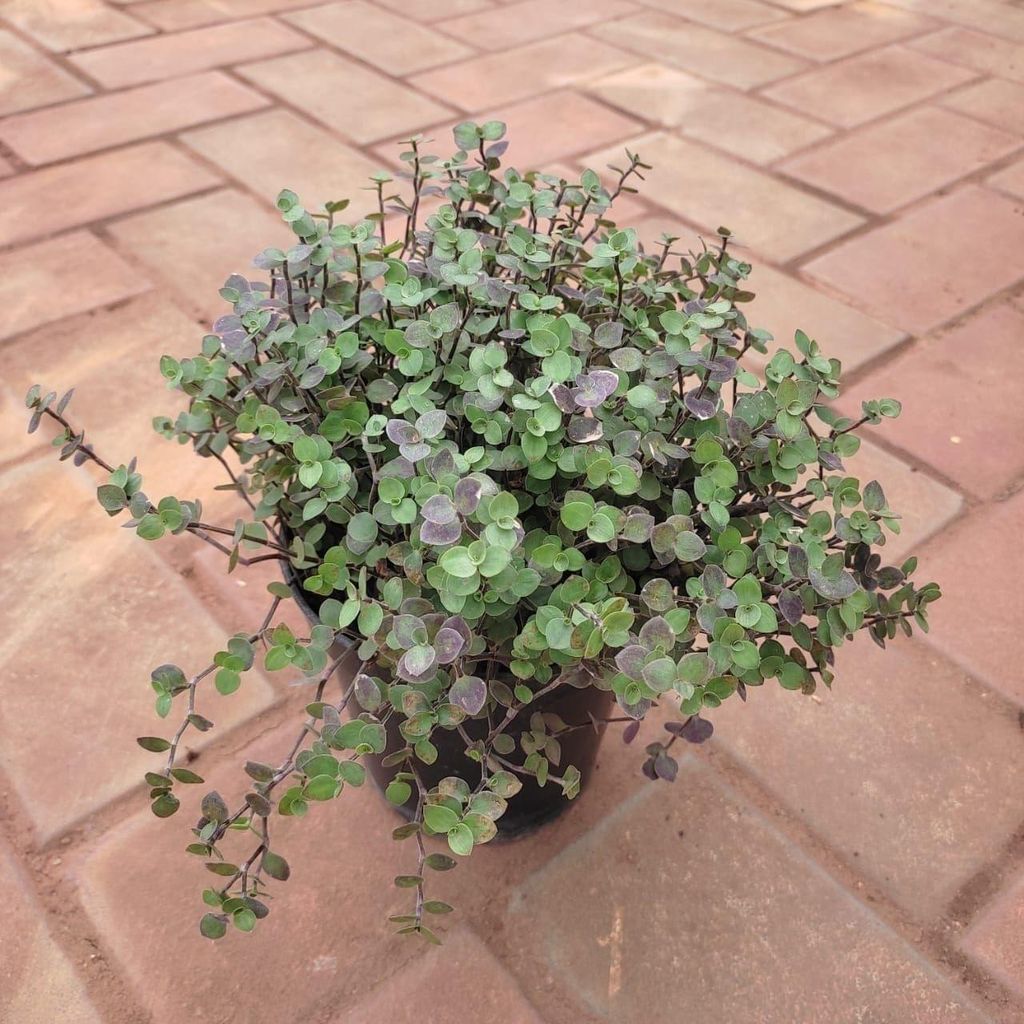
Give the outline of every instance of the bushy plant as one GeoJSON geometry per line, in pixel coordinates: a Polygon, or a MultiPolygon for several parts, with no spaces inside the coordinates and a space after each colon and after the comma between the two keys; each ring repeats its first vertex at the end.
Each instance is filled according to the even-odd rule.
{"type": "Polygon", "coordinates": [[[503,124],[460,124],[453,157],[424,156],[419,137],[408,142],[410,197],[400,199],[386,174],[373,179],[379,212],[354,224],[334,223],[345,202],[312,213],[288,190],[276,202],[298,239],[290,250],[267,249],[253,261],[270,282],[234,275],[220,292],[231,306],[193,356],[160,360],[168,385],[188,396],[187,411],[155,422],[157,431],[223,463],[252,512],[229,527],[206,523],[200,501],[147,497],[136,464],[104,461],[64,416],[68,398],[30,390],[31,430],[45,417],[58,423],[60,456],[101,466],[100,505],[147,540],[188,532],[226,552],[229,567],[275,559],[319,610],[319,622],[303,637],[274,620],[290,586],[271,583],[268,614],[252,632],[234,636],[197,672],[165,664],[151,672],[158,716],[180,716],[170,736],[138,739],[162,760],[146,777],[155,815],[167,818],[179,808],[179,786],[204,781],[178,757],[185,734],[212,728],[206,712],[256,665],[297,670],[313,687],[306,722],[279,764],[246,763],[247,790],[235,806],[208,792],[188,852],[202,858],[218,883],[205,891],[201,934],[218,939],[230,923],[247,932],[265,915],[268,880],[286,881],[290,870],[271,834],[274,813],[298,816],[364,782],[364,757],[383,755],[396,772],[386,796],[412,813],[393,838],[413,839],[412,868],[395,882],[411,890],[412,910],[394,920],[401,931],[435,939],[427,918],[452,908],[426,895],[426,876],[456,863],[430,841],[461,857],[496,835],[496,823],[527,777],[577,795],[581,773],[560,760],[559,735],[581,725],[536,712],[524,732],[509,725],[561,686],[612,690],[629,740],[653,705],[670,707],[666,737],[647,745],[643,769],[653,780],[674,778],[673,744],[711,734],[704,712],[766,683],[807,694],[833,681],[833,651],[864,629],[880,644],[925,619],[939,588],[910,582],[915,560],[884,567],[878,550],[900,526],[877,481],[862,484],[844,468],[859,446],[856,429],[900,412],[895,400],[868,401],[856,422],[833,412],[841,367],[802,332],[763,363],[763,380],[742,365],[747,353],[767,353],[771,336],[745,317],[747,265],[729,253],[729,231],[695,252],[677,253],[669,236],[647,252],[632,229],[616,230],[608,208],[646,169],[632,153],[609,191],[592,169],[577,180],[501,168],[503,124]],[[464,740],[464,769],[430,789],[421,780],[442,731],[464,740]],[[231,829],[253,836],[244,858],[228,860],[220,846],[231,829]],[[358,651],[359,672],[330,692],[346,645],[358,651]],[[387,723],[400,723],[401,745],[387,750],[387,723]],[[467,720],[486,723],[476,740],[466,731],[467,720]]]}

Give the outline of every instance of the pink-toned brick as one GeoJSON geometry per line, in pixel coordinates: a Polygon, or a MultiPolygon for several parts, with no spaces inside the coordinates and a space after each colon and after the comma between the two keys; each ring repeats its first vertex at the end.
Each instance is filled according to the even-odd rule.
{"type": "Polygon", "coordinates": [[[265,98],[217,70],[156,83],[8,118],[0,122],[0,139],[28,163],[38,165],[111,147],[257,109],[269,103],[265,98]]]}
{"type": "Polygon", "coordinates": [[[309,39],[274,19],[256,18],[99,48],[75,55],[72,59],[80,68],[109,88],[118,88],[209,69],[224,64],[232,64],[308,47],[309,39]]]}
{"type": "Polygon", "coordinates": [[[615,21],[594,26],[589,33],[614,45],[634,51],[646,60],[655,59],[708,78],[744,89],[754,88],[795,73],[808,66],[803,60],[745,39],[657,11],[649,11],[615,21]]]}
{"type": "Polygon", "coordinates": [[[589,79],[636,62],[636,58],[615,47],[580,35],[569,48],[559,39],[546,39],[497,54],[490,54],[413,76],[410,80],[412,84],[456,107],[468,111],[512,102],[589,79]]]}
{"type": "Polygon", "coordinates": [[[806,265],[805,273],[844,293],[865,310],[894,325],[920,334],[963,312],[1024,276],[1024,205],[983,188],[968,185],[915,208],[898,219],[841,244],[806,265]]]}
{"type": "MultiPolygon", "coordinates": [[[[96,502],[92,482],[79,470],[48,460],[5,472],[1,503],[0,544],[5,552],[5,580],[19,595],[19,602],[5,610],[0,654],[5,664],[4,711],[0,724],[5,769],[26,814],[41,839],[48,839],[141,784],[141,777],[158,759],[135,745],[135,736],[169,734],[175,726],[155,717],[147,674],[158,665],[172,661],[193,672],[205,666],[227,638],[179,581],[138,538],[109,521],[96,502]],[[42,706],[47,708],[47,730],[25,729],[24,722],[42,706]],[[60,735],[61,758],[50,757],[53,735],[60,735]]],[[[199,709],[219,727],[206,735],[208,741],[269,705],[273,693],[258,673],[251,674],[239,692],[226,699],[206,688],[199,709]]]]}
{"type": "Polygon", "coordinates": [[[979,170],[1020,147],[1021,138],[941,108],[920,107],[890,119],[874,123],[784,162],[780,168],[790,175],[874,212],[887,213],[979,170]],[[956,146],[948,144],[955,137],[956,146]]]}
{"type": "MultiPolygon", "coordinates": [[[[862,218],[775,178],[690,141],[660,132],[632,140],[629,148],[654,168],[644,172],[643,196],[710,232],[723,224],[733,230],[737,242],[781,263],[859,226],[862,218]]],[[[598,166],[621,159],[621,150],[592,154],[586,161],[598,166]]]]}
{"type": "MultiPolygon", "coordinates": [[[[137,456],[147,492],[157,498],[172,493],[186,499],[213,493],[213,487],[228,481],[217,461],[197,457],[190,448],[165,439],[150,427],[153,416],[175,416],[186,404],[181,393],[169,389],[158,369],[161,355],[181,357],[198,352],[203,330],[185,313],[175,308],[167,299],[152,292],[108,310],[97,311],[64,320],[58,329],[42,327],[5,346],[5,385],[12,398],[0,401],[0,414],[5,430],[0,446],[0,460],[26,456],[56,458],[50,443],[56,432],[45,422],[33,436],[26,433],[27,415],[22,398],[34,382],[61,394],[73,386],[76,390],[70,409],[71,420],[116,464],[137,456]]],[[[187,537],[188,546],[195,547],[194,538],[187,537]]]]}
{"type": "Polygon", "coordinates": [[[323,49],[317,49],[241,66],[238,72],[263,89],[274,94],[360,145],[397,134],[406,138],[427,126],[443,121],[452,114],[451,109],[394,80],[355,61],[323,49]],[[338,96],[359,96],[358,109],[352,108],[346,117],[339,117],[338,96]]]}
{"type": "Polygon", "coordinates": [[[480,50],[501,50],[531,42],[535,40],[581,29],[589,25],[637,11],[637,5],[626,0],[563,0],[556,6],[541,0],[522,0],[495,10],[486,10],[458,18],[449,19],[443,24],[444,31],[480,50]]]}
{"type": "Polygon", "coordinates": [[[405,0],[379,0],[380,4],[405,16],[414,18],[422,22],[431,23],[472,13],[482,10],[496,9],[490,0],[419,0],[412,6],[405,0]]]}
{"type": "Polygon", "coordinates": [[[66,51],[139,37],[153,32],[149,26],[99,0],[0,0],[0,16],[47,48],[54,51],[66,51]]]}
{"type": "MultiPolygon", "coordinates": [[[[426,943],[395,934],[386,916],[405,912],[410,905],[408,890],[395,889],[392,878],[415,869],[415,845],[392,841],[390,832],[401,821],[370,782],[361,788],[347,787],[335,802],[314,806],[305,818],[272,817],[271,836],[274,848],[290,861],[291,879],[274,885],[273,911],[250,936],[234,932],[213,946],[199,935],[198,922],[205,909],[198,895],[211,879],[199,860],[182,852],[203,791],[214,787],[234,806],[246,791],[245,759],[279,764],[301,727],[300,704],[291,721],[216,765],[198,767],[208,780],[172,820],[161,823],[146,810],[106,835],[76,873],[85,910],[107,940],[117,964],[137,989],[144,992],[154,1024],[172,1024],[199,1019],[288,1021],[306,1012],[342,1012],[392,977],[396,983],[418,958],[431,952],[426,943]],[[154,946],[175,950],[173,966],[153,974],[151,952],[154,946]],[[160,908],[152,917],[135,912],[141,903],[160,908]],[[300,979],[301,984],[282,984],[282,978],[300,979]]],[[[433,896],[460,902],[462,868],[435,878],[433,896]]],[[[248,838],[239,834],[226,849],[239,852],[248,846],[248,838]]],[[[438,922],[441,934],[451,926],[451,916],[438,922]]]]}
{"type": "MultiPolygon", "coordinates": [[[[730,700],[715,712],[716,738],[768,789],[798,815],[853,869],[876,883],[920,922],[941,918],[962,886],[1002,850],[1024,813],[1024,793],[1013,787],[992,786],[993,779],[1024,769],[1024,757],[1017,718],[991,693],[978,692],[964,673],[919,637],[896,639],[882,652],[865,636],[839,651],[834,685],[811,698],[779,689],[772,683],[752,693],[746,704],[730,700]]],[[[937,578],[947,591],[962,584],[963,572],[943,573],[929,560],[924,563],[922,579],[937,578]]],[[[931,637],[945,633],[942,622],[935,621],[931,637]]]]}
{"type": "Polygon", "coordinates": [[[332,1024],[378,1024],[384,1020],[392,1024],[418,1024],[422,1019],[422,994],[428,990],[444,991],[443,999],[432,1001],[431,1024],[463,1024],[467,1006],[473,1006],[473,1015],[482,1019],[508,1020],[521,1024],[544,1024],[535,1009],[526,1000],[514,979],[488,949],[483,940],[468,927],[460,927],[446,939],[443,949],[430,951],[353,1008],[332,1019],[332,1024]]]}
{"type": "Polygon", "coordinates": [[[1024,470],[1024,451],[1019,445],[1001,444],[999,440],[1024,436],[1024,406],[1016,400],[1018,382],[1024,372],[1024,314],[1012,304],[1005,302],[970,317],[945,332],[925,338],[858,384],[839,404],[848,415],[860,415],[860,401],[874,397],[903,398],[903,415],[879,428],[886,440],[928,463],[969,491],[988,499],[1006,489],[1024,470]]]}
{"type": "Polygon", "coordinates": [[[10,32],[0,30],[0,65],[3,69],[3,75],[0,79],[0,115],[4,115],[88,95],[89,87],[10,32]]]}
{"type": "Polygon", "coordinates": [[[207,325],[231,310],[219,293],[229,275],[237,273],[255,280],[266,280],[266,273],[251,266],[253,257],[268,247],[291,247],[295,236],[281,219],[251,198],[230,188],[123,219],[109,229],[120,249],[146,265],[151,276],[163,280],[176,293],[183,308],[207,325]]]}
{"type": "Polygon", "coordinates": [[[1024,84],[998,79],[987,79],[943,96],[940,101],[943,106],[958,111],[1005,130],[1013,132],[1019,136],[1024,136],[1024,84]]]}
{"type": "Polygon", "coordinates": [[[766,90],[766,95],[801,112],[815,116],[842,127],[849,128],[910,105],[963,83],[972,77],[972,72],[902,46],[891,46],[854,56],[792,78],[766,90]]]}
{"type": "Polygon", "coordinates": [[[1024,998],[1024,945],[1020,940],[1024,924],[1024,880],[1018,880],[1011,888],[986,910],[960,942],[967,953],[1024,998]]]}
{"type": "Polygon", "coordinates": [[[145,0],[132,3],[132,14],[164,31],[169,32],[198,28],[220,22],[250,18],[261,15],[277,13],[297,8],[310,6],[310,0],[145,0]]]}
{"type": "Polygon", "coordinates": [[[1008,167],[990,177],[986,183],[1019,199],[1024,199],[1024,160],[1019,160],[1008,167]]]}
{"type": "Polygon", "coordinates": [[[716,1020],[787,1024],[797,1021],[890,1020],[908,1024],[980,1024],[983,1019],[949,983],[758,813],[722,785],[711,772],[685,760],[674,789],[655,785],[614,809],[598,827],[563,851],[517,890],[504,933],[522,983],[550,1024],[593,1018],[631,1024],[653,1020],[703,1020],[711,1006],[716,1020]],[[567,989],[574,1005],[549,1014],[551,986],[567,989]]]}
{"type": "Polygon", "coordinates": [[[177,149],[164,142],[153,142],[15,176],[0,183],[0,244],[24,241],[65,229],[93,222],[209,188],[219,183],[214,175],[177,149]]]}
{"type": "Polygon", "coordinates": [[[937,18],[984,31],[993,31],[1004,39],[1024,42],[1024,12],[1013,3],[1008,4],[1001,0],[890,0],[894,5],[908,10],[926,13],[937,18]]]}
{"type": "Polygon", "coordinates": [[[288,21],[334,46],[393,75],[406,75],[473,56],[474,50],[426,26],[362,0],[345,0],[299,11],[285,16],[288,21]]]}
{"type": "Polygon", "coordinates": [[[322,129],[288,111],[275,109],[189,132],[183,138],[190,147],[242,182],[268,203],[272,203],[282,188],[295,190],[309,210],[321,210],[325,202],[348,198],[352,201],[346,212],[346,217],[357,218],[376,209],[376,197],[367,187],[369,179],[381,166],[322,129]]]}
{"type": "Polygon", "coordinates": [[[1016,541],[1024,513],[1024,491],[1018,491],[1014,496],[977,510],[935,539],[922,555],[922,571],[944,584],[944,596],[931,611],[932,629],[929,642],[977,677],[1024,706],[1024,682],[1016,640],[1024,613],[1024,602],[1020,582],[1024,573],[1024,558],[1016,541]]]}
{"type": "Polygon", "coordinates": [[[950,27],[914,41],[913,47],[932,56],[1001,78],[1024,82],[1024,45],[998,36],[998,29],[992,34],[961,27],[950,27]]]}
{"type": "Polygon", "coordinates": [[[31,883],[6,847],[0,847],[0,898],[4,904],[5,927],[0,933],[0,1018],[15,1024],[51,1024],[57,1020],[65,1024],[101,1024],[101,1019],[72,965],[56,943],[48,927],[42,909],[31,895],[31,883]]]}
{"type": "Polygon", "coordinates": [[[150,281],[90,234],[77,232],[0,254],[0,277],[5,283],[7,298],[0,306],[0,338],[5,338],[57,320],[125,299],[147,289],[150,281]],[[54,280],[62,280],[61,288],[54,288],[54,280]]]}
{"type": "Polygon", "coordinates": [[[640,0],[646,7],[651,7],[729,32],[736,32],[788,18],[787,14],[779,8],[757,0],[717,0],[713,3],[707,3],[702,0],[640,0]]]}
{"type": "Polygon", "coordinates": [[[762,41],[811,60],[825,62],[849,56],[857,52],[897,41],[923,32],[937,25],[933,20],[874,0],[860,0],[844,6],[822,8],[804,18],[794,18],[753,31],[749,35],[762,41]]]}
{"type": "Polygon", "coordinates": [[[712,141],[716,147],[757,163],[769,163],[833,134],[828,127],[780,107],[731,89],[718,88],[684,72],[662,64],[646,64],[618,72],[588,84],[587,91],[628,112],[663,126],[676,128],[681,134],[696,140],[712,141]]]}

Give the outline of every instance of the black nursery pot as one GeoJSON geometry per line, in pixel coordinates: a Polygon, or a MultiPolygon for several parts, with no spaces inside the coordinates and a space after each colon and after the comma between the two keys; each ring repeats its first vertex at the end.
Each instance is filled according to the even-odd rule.
{"type": "MultiPolygon", "coordinates": [[[[593,687],[581,688],[566,686],[548,693],[515,717],[506,731],[518,744],[519,733],[529,730],[529,719],[535,712],[556,713],[568,726],[583,725],[560,738],[561,752],[560,767],[574,765],[581,772],[581,793],[585,790],[593,770],[606,726],[592,727],[591,716],[599,720],[609,717],[614,694],[593,687]]],[[[574,802],[566,799],[559,784],[549,781],[542,788],[533,777],[520,776],[524,788],[509,800],[507,812],[496,822],[499,838],[512,838],[526,834],[559,816],[574,802]]],[[[465,755],[465,744],[457,732],[438,728],[431,737],[439,756],[433,765],[420,765],[418,770],[426,788],[432,788],[449,775],[473,776],[479,771],[477,764],[465,755]]],[[[368,772],[380,790],[384,790],[400,769],[382,765],[383,756],[407,746],[393,717],[386,725],[387,746],[385,755],[364,757],[368,772]]],[[[289,572],[286,578],[300,609],[313,624],[319,623],[318,616],[289,572]]],[[[472,739],[482,739],[488,731],[486,720],[467,719],[462,726],[472,739]]],[[[415,811],[415,796],[408,803],[396,809],[408,820],[415,811]]],[[[336,645],[335,658],[349,648],[336,645]]],[[[350,705],[350,714],[355,715],[359,712],[350,705]]],[[[553,773],[559,774],[559,767],[552,766],[553,773]]],[[[508,677],[509,686],[517,681],[508,677]]]]}

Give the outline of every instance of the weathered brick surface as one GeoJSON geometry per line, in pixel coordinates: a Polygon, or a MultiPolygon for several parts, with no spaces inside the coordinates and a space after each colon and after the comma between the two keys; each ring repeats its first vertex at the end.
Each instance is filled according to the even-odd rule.
{"type": "Polygon", "coordinates": [[[114,251],[87,232],[74,232],[46,242],[0,253],[0,276],[5,282],[7,299],[0,307],[0,338],[5,338],[46,323],[122,300],[149,288],[149,279],[122,260],[114,251]],[[56,275],[65,274],[68,267],[75,268],[74,273],[66,277],[62,288],[55,291],[52,285],[56,275]]]}
{"type": "Polygon", "coordinates": [[[93,222],[209,188],[219,183],[217,176],[165,142],[152,142],[8,178],[0,184],[0,244],[29,241],[44,235],[93,222]]]}
{"type": "MultiPolygon", "coordinates": [[[[5,665],[0,740],[4,750],[4,769],[38,837],[49,838],[141,784],[141,776],[157,758],[134,745],[134,737],[170,731],[154,714],[147,674],[158,665],[172,661],[194,671],[208,664],[227,637],[182,585],[137,538],[119,529],[99,508],[84,470],[74,473],[48,460],[4,473],[0,521],[7,585],[20,596],[18,605],[4,609],[5,627],[0,649],[5,665]],[[23,723],[37,714],[40,706],[46,706],[47,730],[25,729],[23,723]],[[60,735],[61,758],[52,757],[52,735],[60,735]]],[[[268,684],[255,673],[232,698],[208,697],[202,702],[221,733],[269,705],[272,695],[268,684]]]]}
{"type": "Polygon", "coordinates": [[[780,168],[800,180],[877,213],[888,213],[982,168],[1018,149],[1021,143],[1020,137],[947,110],[924,107],[868,126],[783,163],[780,168]],[[956,146],[948,145],[951,138],[958,140],[956,146]],[[884,162],[878,159],[880,152],[885,154],[884,162]]]}
{"type": "Polygon", "coordinates": [[[988,190],[969,185],[915,207],[901,217],[839,245],[805,265],[808,276],[849,296],[856,304],[892,324],[920,333],[942,324],[1024,277],[1024,205],[988,190]],[[908,265],[916,266],[913,276],[904,272],[908,265]]]}
{"type": "Polygon", "coordinates": [[[718,30],[674,17],[661,11],[647,11],[612,22],[594,26],[589,33],[612,44],[634,51],[646,60],[653,58],[716,81],[727,82],[741,88],[752,88],[797,72],[807,65],[801,59],[718,30]]]}
{"type": "Polygon", "coordinates": [[[89,87],[10,32],[0,30],[0,64],[3,68],[3,77],[0,81],[0,116],[86,95],[90,92],[89,87]]]}
{"type": "Polygon", "coordinates": [[[80,68],[111,89],[258,58],[302,48],[309,45],[308,39],[279,22],[269,19],[253,19],[173,34],[163,35],[91,50],[71,58],[80,68]]]}
{"type": "Polygon", "coordinates": [[[247,112],[266,105],[264,98],[220,72],[214,71],[144,86],[67,105],[30,112],[0,121],[0,139],[28,163],[38,165],[136,141],[147,137],[175,131],[201,123],[247,112]]]}
{"type": "MultiPolygon", "coordinates": [[[[633,141],[630,147],[654,168],[646,173],[645,196],[710,232],[723,223],[733,231],[738,242],[777,262],[791,259],[857,227],[863,221],[859,216],[693,142],[659,132],[633,141]]],[[[617,150],[590,155],[588,162],[600,166],[620,156],[617,150]]]]}
{"type": "Polygon", "coordinates": [[[977,677],[1024,705],[1024,678],[1015,644],[1024,611],[1024,594],[1019,586],[1024,564],[1020,547],[1014,543],[1024,514],[1024,491],[1018,491],[1014,496],[977,511],[932,541],[922,558],[922,569],[943,583],[945,595],[932,612],[934,626],[929,642],[977,677]]]}
{"type": "Polygon", "coordinates": [[[768,90],[766,94],[784,104],[842,127],[849,128],[922,100],[973,78],[972,71],[939,60],[903,46],[892,46],[852,57],[790,79],[768,90]]]}
{"type": "Polygon", "coordinates": [[[980,696],[963,671],[922,643],[896,639],[884,653],[865,637],[838,653],[838,676],[831,693],[824,689],[812,699],[768,685],[743,704],[730,702],[719,709],[717,737],[768,788],[809,824],[854,870],[864,873],[916,918],[929,923],[944,913],[962,885],[1001,851],[1024,815],[1024,795],[1018,787],[992,787],[992,778],[1024,769],[1024,750],[1016,717],[994,695],[980,696]]]}
{"type": "MultiPolygon", "coordinates": [[[[431,1020],[505,1019],[560,1024],[685,1018],[755,1024],[1024,1022],[1024,972],[1019,951],[1022,882],[1019,709],[1024,700],[1015,642],[1023,616],[1017,537],[1024,516],[1018,364],[1024,308],[1024,8],[1016,0],[23,0],[0,0],[0,344],[0,561],[4,566],[0,740],[5,835],[21,853],[0,851],[7,944],[0,938],[0,1021],[180,1024],[184,1021],[346,1024],[408,1019],[425,991],[431,1020]],[[227,573],[220,553],[186,535],[148,546],[102,515],[87,472],[53,464],[46,431],[25,435],[23,393],[30,381],[77,388],[71,416],[115,460],[138,454],[150,493],[203,497],[207,520],[230,525],[244,507],[218,465],[154,434],[149,419],[180,407],[155,370],[160,353],[190,353],[224,305],[217,288],[261,249],[292,240],[272,203],[285,186],[311,206],[349,196],[353,218],[376,209],[366,178],[380,167],[400,172],[397,141],[423,131],[428,152],[446,153],[452,125],[466,118],[510,124],[509,166],[576,175],[590,164],[610,183],[627,146],[655,165],[638,197],[622,195],[613,214],[647,243],[667,229],[687,251],[723,223],[735,230],[734,253],[753,262],[751,318],[786,344],[804,328],[853,376],[837,405],[856,414],[863,397],[901,397],[905,415],[871,430],[847,470],[881,482],[904,527],[884,548],[887,562],[920,553],[922,574],[943,584],[929,634],[882,654],[865,641],[841,650],[835,691],[806,699],[768,687],[717,711],[717,735],[671,788],[642,779],[643,745],[660,736],[667,709],[655,711],[635,744],[607,736],[589,787],[558,821],[528,840],[480,848],[431,893],[456,905],[443,950],[394,939],[384,918],[408,903],[390,884],[413,852],[387,838],[395,817],[369,787],[297,822],[274,822],[294,874],[261,930],[212,947],[196,934],[205,872],[181,853],[200,792],[172,822],[158,823],[146,809],[140,773],[155,762],[131,738],[166,728],[153,714],[147,670],[163,659],[202,664],[228,635],[262,619],[275,562],[227,573]]],[[[281,672],[231,698],[202,697],[217,727],[196,768],[233,800],[241,794],[240,760],[272,758],[293,739],[295,715],[273,701],[306,699],[281,672]]],[[[279,616],[302,632],[306,625],[290,601],[279,616]]]]}
{"type": "Polygon", "coordinates": [[[580,1012],[629,1024],[655,1018],[700,1020],[712,1006],[717,1019],[754,1024],[790,1024],[794,1021],[891,1019],[914,1024],[982,1021],[959,993],[757,813],[730,793],[709,771],[686,764],[676,784],[680,792],[669,802],[653,787],[612,811],[596,829],[568,848],[516,891],[504,940],[513,950],[519,975],[530,996],[550,972],[562,977],[577,1003],[573,1010],[551,1018],[552,1024],[579,1019],[580,1012]],[[664,892],[664,899],[651,900],[650,892],[664,892]]]}
{"type": "Polygon", "coordinates": [[[71,1024],[100,1024],[101,1020],[72,965],[54,941],[39,907],[32,898],[29,880],[18,866],[13,853],[4,847],[0,847],[0,895],[4,908],[4,927],[0,933],[0,1018],[18,1024],[51,1024],[57,1020],[71,1024]]]}

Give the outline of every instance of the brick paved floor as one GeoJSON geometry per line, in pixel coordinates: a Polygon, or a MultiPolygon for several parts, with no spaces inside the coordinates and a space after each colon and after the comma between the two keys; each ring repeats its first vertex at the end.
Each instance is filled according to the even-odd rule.
{"type": "MultiPolygon", "coordinates": [[[[1022,0],[354,0],[317,6],[303,0],[0,0],[0,538],[5,566],[0,717],[0,1018],[4,1024],[197,1021],[266,1024],[413,1021],[408,1001],[424,991],[445,992],[449,1009],[429,1020],[734,1022],[738,1024],[1024,1022],[1024,675],[1016,648],[1024,614],[1019,530],[1024,523],[1024,14],[1022,0]],[[906,416],[866,444],[859,463],[908,514],[899,553],[917,552],[946,590],[930,636],[881,655],[864,641],[843,650],[836,690],[807,700],[779,690],[721,710],[715,739],[686,760],[674,789],[641,780],[636,751],[608,738],[594,785],[569,815],[532,840],[478,851],[450,883],[461,912],[443,953],[393,938],[383,921],[400,861],[387,836],[390,812],[366,789],[288,841],[294,875],[271,926],[210,948],[195,930],[197,877],[183,870],[181,828],[153,821],[141,792],[131,738],[150,723],[149,666],[193,655],[196,662],[251,618],[262,580],[222,576],[212,552],[173,542],[147,548],[108,525],[90,497],[90,479],[60,466],[23,428],[22,392],[33,379],[79,388],[78,411],[102,448],[136,452],[163,493],[208,491],[217,480],[147,426],[169,404],[154,364],[161,351],[193,352],[225,276],[286,235],[270,201],[286,185],[311,202],[350,194],[364,212],[363,175],[394,160],[393,140],[418,129],[444,139],[452,122],[480,114],[509,121],[517,160],[572,169],[631,147],[656,166],[644,195],[623,205],[646,238],[671,228],[688,237],[726,222],[755,263],[756,315],[782,338],[804,326],[848,366],[847,407],[872,394],[901,396],[906,416]]],[[[225,704],[226,733],[196,755],[206,777],[228,789],[239,758],[274,749],[293,712],[285,686],[261,678],[225,704]]]]}

